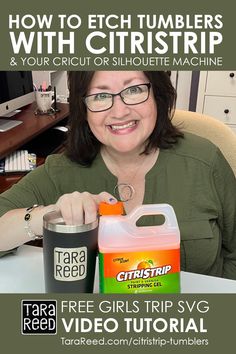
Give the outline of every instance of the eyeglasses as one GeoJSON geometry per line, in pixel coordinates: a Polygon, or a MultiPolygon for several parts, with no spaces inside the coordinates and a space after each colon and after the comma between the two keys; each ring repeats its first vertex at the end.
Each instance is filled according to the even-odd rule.
{"type": "Polygon", "coordinates": [[[98,93],[89,95],[83,98],[83,100],[88,109],[93,112],[98,112],[105,111],[109,109],[113,106],[114,102],[114,97],[119,96],[126,105],[136,105],[145,102],[149,97],[150,90],[151,86],[151,83],[144,83],[146,84],[135,85],[124,89],[118,93],[115,94],[103,92],[98,93]]]}

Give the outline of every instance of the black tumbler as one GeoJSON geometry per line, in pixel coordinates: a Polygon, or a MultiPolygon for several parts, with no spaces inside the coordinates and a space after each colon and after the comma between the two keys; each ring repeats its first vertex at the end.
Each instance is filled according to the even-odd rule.
{"type": "Polygon", "coordinates": [[[77,225],[66,225],[61,215],[57,210],[44,215],[43,220],[43,242],[44,270],[45,284],[46,292],[63,293],[92,293],[93,291],[97,251],[98,227],[98,221],[89,224],[77,225]]]}

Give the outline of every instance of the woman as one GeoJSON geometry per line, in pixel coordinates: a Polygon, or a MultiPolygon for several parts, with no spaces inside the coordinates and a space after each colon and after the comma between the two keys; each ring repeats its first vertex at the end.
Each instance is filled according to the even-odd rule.
{"type": "MultiPolygon", "coordinates": [[[[181,270],[236,279],[236,197],[235,178],[229,166],[217,148],[206,140],[190,134],[183,134],[172,125],[171,118],[175,103],[175,93],[168,76],[165,72],[116,72],[103,71],[99,72],[71,72],[69,76],[71,125],[66,154],[50,156],[44,165],[29,174],[10,190],[0,196],[0,207],[1,249],[7,250],[27,242],[32,235],[42,234],[42,218],[45,213],[56,208],[60,210],[67,224],[89,223],[96,219],[99,201],[114,203],[118,197],[125,199],[125,210],[128,214],[133,208],[143,203],[169,203],[174,207],[181,231],[181,270]],[[25,217],[27,208],[35,204],[41,205],[31,211],[31,220],[26,224],[25,217]]],[[[141,224],[147,224],[150,220],[142,220],[141,224]]]]}

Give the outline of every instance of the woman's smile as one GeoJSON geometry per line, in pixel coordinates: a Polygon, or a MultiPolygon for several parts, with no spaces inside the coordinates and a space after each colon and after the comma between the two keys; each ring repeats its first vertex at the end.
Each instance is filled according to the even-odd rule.
{"type": "Polygon", "coordinates": [[[133,121],[128,121],[124,122],[116,123],[108,125],[107,126],[107,127],[112,134],[128,134],[132,132],[136,129],[138,125],[138,121],[136,120],[131,120],[133,121]]]}

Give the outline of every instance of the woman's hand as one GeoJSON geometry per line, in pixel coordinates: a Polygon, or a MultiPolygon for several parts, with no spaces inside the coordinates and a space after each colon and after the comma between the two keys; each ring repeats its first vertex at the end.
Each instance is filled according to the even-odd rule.
{"type": "Polygon", "coordinates": [[[106,192],[102,192],[96,195],[86,192],[72,192],[74,193],[66,194],[62,195],[57,201],[56,206],[59,209],[66,224],[72,225],[76,225],[87,224],[93,222],[97,219],[97,215],[98,207],[100,202],[106,202],[110,204],[116,203],[117,201],[112,195],[106,192]]]}

